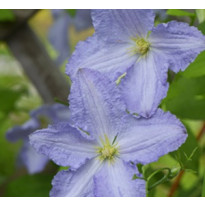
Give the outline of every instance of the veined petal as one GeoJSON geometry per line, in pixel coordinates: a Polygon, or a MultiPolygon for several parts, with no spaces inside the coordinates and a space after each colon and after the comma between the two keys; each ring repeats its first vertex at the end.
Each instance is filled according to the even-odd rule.
{"type": "Polygon", "coordinates": [[[126,163],[119,159],[117,159],[113,162],[114,163],[104,162],[103,166],[99,172],[95,174],[94,181],[94,195],[100,197],[133,197],[146,196],[145,181],[140,179],[136,179],[134,180],[132,179],[134,175],[138,172],[135,165],[131,165],[130,163],[126,163]]]}
{"type": "Polygon", "coordinates": [[[109,73],[109,78],[116,80],[120,75],[124,73],[127,68],[134,64],[138,57],[138,55],[133,55],[130,53],[130,49],[133,45],[129,42],[130,43],[121,43],[119,42],[115,44],[107,44],[97,39],[95,33],[93,36],[88,38],[86,41],[78,43],[74,52],[69,60],[69,62],[66,67],[66,74],[70,76],[72,80],[80,68],[88,68],[99,71],[103,73],[109,73]]]}
{"type": "Polygon", "coordinates": [[[109,42],[113,42],[122,41],[126,42],[132,37],[136,37],[137,35],[141,37],[146,37],[148,32],[148,31],[152,29],[154,25],[154,20],[155,16],[152,10],[128,9],[109,9],[101,10],[97,9],[92,11],[91,16],[92,14],[93,23],[96,33],[100,40],[102,39],[109,42]]]}
{"type": "Polygon", "coordinates": [[[71,118],[74,122],[74,126],[83,130],[89,133],[88,138],[95,138],[100,144],[100,137],[103,138],[106,136],[109,138],[114,139],[115,135],[119,132],[123,119],[123,113],[125,113],[125,106],[121,99],[118,88],[115,83],[110,81],[107,76],[103,75],[98,72],[87,69],[82,69],[77,72],[76,78],[73,82],[69,98],[70,104],[70,108],[71,118]]]}
{"type": "Polygon", "coordinates": [[[26,167],[29,173],[32,174],[40,172],[44,169],[46,165],[49,160],[48,157],[45,156],[36,152],[33,147],[29,144],[29,140],[25,138],[23,146],[20,153],[20,157],[21,163],[23,163],[26,167]]]}
{"type": "Polygon", "coordinates": [[[164,58],[170,63],[170,67],[174,72],[178,72],[185,69],[190,63],[194,61],[194,60],[201,51],[205,50],[205,38],[199,30],[195,27],[191,27],[186,23],[172,21],[166,24],[160,24],[154,29],[150,35],[149,40],[151,44],[151,48],[155,50],[160,55],[164,58]]]}
{"type": "Polygon", "coordinates": [[[166,64],[150,51],[148,55],[140,58],[135,64],[135,65],[127,70],[127,74],[121,81],[120,85],[119,85],[122,92],[122,95],[126,103],[128,110],[132,113],[136,113],[144,117],[148,117],[152,116],[155,112],[161,101],[166,96],[168,88],[168,84],[166,80],[167,76],[166,71],[167,73],[167,68],[166,64]]]}
{"type": "Polygon", "coordinates": [[[30,142],[33,147],[40,153],[45,155],[52,159],[57,164],[63,166],[69,166],[73,169],[77,169],[83,164],[84,164],[86,160],[90,159],[97,155],[95,148],[96,144],[97,145],[95,141],[88,140],[82,137],[78,131],[67,123],[60,123],[54,126],[51,126],[46,129],[39,130],[30,135],[30,142]]]}
{"type": "Polygon", "coordinates": [[[95,159],[91,159],[93,160],[90,160],[84,165],[77,170],[75,171],[62,171],[57,174],[54,178],[52,182],[53,187],[50,193],[50,196],[54,197],[78,197],[93,196],[93,177],[97,171],[101,168],[102,164],[99,160],[95,159]]]}
{"type": "Polygon", "coordinates": [[[162,110],[158,109],[155,115],[148,119],[141,118],[137,119],[132,118],[128,119],[127,124],[127,128],[123,134],[122,132],[118,143],[120,148],[119,149],[120,157],[126,161],[132,161],[136,163],[140,163],[145,164],[155,161],[160,157],[170,152],[178,149],[185,141],[187,137],[187,133],[185,128],[181,122],[173,115],[168,112],[163,112],[162,110]]]}

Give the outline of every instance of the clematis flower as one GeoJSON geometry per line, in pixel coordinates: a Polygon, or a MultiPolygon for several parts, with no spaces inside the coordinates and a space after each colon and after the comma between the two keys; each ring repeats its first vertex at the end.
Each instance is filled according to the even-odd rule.
{"type": "Polygon", "coordinates": [[[51,28],[48,35],[48,38],[51,43],[54,47],[59,53],[59,55],[56,61],[58,65],[62,64],[65,59],[67,59],[70,54],[70,50],[69,33],[68,33],[70,25],[74,25],[77,31],[81,31],[88,28],[92,26],[92,23],[89,9],[77,9],[76,11],[76,15],[72,18],[65,10],[61,9],[53,9],[55,10],[51,10],[54,19],[54,23],[51,28]]]}
{"type": "Polygon", "coordinates": [[[139,174],[137,169],[134,164],[139,163],[146,164],[155,161],[161,156],[169,152],[177,149],[185,140],[187,136],[186,130],[180,121],[169,112],[165,113],[159,109],[154,116],[148,119],[144,118],[136,118],[128,114],[125,110],[125,106],[122,100],[117,86],[104,75],[98,72],[87,69],[80,69],[77,73],[72,85],[69,98],[72,123],[61,123],[51,126],[46,129],[36,131],[30,135],[30,143],[38,152],[46,155],[50,158],[57,164],[63,166],[70,166],[69,170],[60,171],[54,178],[52,182],[53,187],[49,196],[141,196],[145,196],[145,181],[141,179],[132,179],[134,174],[139,174]]]}
{"type": "Polygon", "coordinates": [[[197,28],[191,27],[186,23],[172,21],[165,24],[160,24],[154,28],[154,20],[155,16],[152,10],[113,10],[93,10],[92,13],[93,24],[95,29],[95,34],[84,42],[80,42],[77,46],[75,51],[67,64],[66,73],[73,78],[79,68],[88,68],[99,71],[103,73],[108,73],[112,80],[117,80],[123,74],[127,74],[121,81],[120,85],[126,104],[128,110],[132,113],[136,113],[145,117],[149,117],[153,115],[162,99],[166,96],[168,87],[167,78],[167,71],[170,69],[175,72],[183,71],[196,57],[199,53],[205,49],[205,38],[197,28]]]}
{"type": "Polygon", "coordinates": [[[48,124],[66,120],[69,120],[69,112],[68,107],[64,106],[60,104],[57,104],[53,105],[45,105],[31,112],[30,116],[32,118],[21,126],[16,126],[11,129],[7,131],[6,138],[11,142],[15,142],[18,140],[23,139],[23,145],[19,154],[18,160],[20,164],[25,166],[30,174],[33,174],[42,171],[46,165],[49,160],[46,156],[43,155],[36,152],[30,145],[28,136],[33,132],[38,129],[45,128],[48,124]]]}

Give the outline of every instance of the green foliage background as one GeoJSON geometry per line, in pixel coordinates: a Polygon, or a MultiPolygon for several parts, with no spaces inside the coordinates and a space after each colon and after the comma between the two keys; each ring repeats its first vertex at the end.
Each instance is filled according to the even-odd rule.
{"type": "MultiPolygon", "coordinates": [[[[183,170],[184,174],[176,191],[174,196],[205,196],[205,138],[204,134],[199,140],[196,139],[205,119],[205,52],[202,52],[190,66],[183,72],[176,74],[169,72],[169,79],[170,87],[167,96],[160,105],[162,109],[167,110],[174,114],[186,125],[189,135],[185,144],[178,150],[162,157],[158,161],[145,166],[138,165],[139,169],[143,173],[143,177],[147,180],[147,196],[167,196],[170,192],[171,187],[180,171],[183,170]]],[[[60,168],[51,161],[42,173],[33,175],[29,175],[25,169],[17,166],[17,157],[22,141],[12,144],[5,139],[5,134],[8,129],[15,125],[20,125],[24,122],[29,119],[29,112],[43,103],[36,90],[24,74],[21,66],[13,56],[5,42],[0,42],[0,196],[48,196],[51,188],[51,180],[60,168]]],[[[49,29],[53,22],[51,14],[49,10],[41,10],[29,22],[31,26],[38,36],[47,50],[51,58],[55,59],[58,54],[49,43],[47,39],[47,34],[49,29]]],[[[194,10],[188,11],[174,9],[166,11],[167,14],[166,19],[161,20],[158,15],[156,19],[156,24],[168,21],[175,19],[188,22],[192,25],[197,26],[205,35],[205,10],[194,10]]],[[[89,29],[78,33],[72,26],[69,31],[72,49],[73,51],[77,41],[85,39],[93,33],[93,29],[89,29]]],[[[0,10],[0,22],[8,22],[16,20],[11,10],[0,10]]],[[[67,10],[68,14],[74,17],[76,10],[67,10]]],[[[61,66],[61,70],[64,74],[65,63],[61,66]]]]}

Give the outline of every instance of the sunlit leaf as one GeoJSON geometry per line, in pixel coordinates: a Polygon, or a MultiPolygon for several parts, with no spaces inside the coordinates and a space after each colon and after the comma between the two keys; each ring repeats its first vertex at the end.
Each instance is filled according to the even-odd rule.
{"type": "Polygon", "coordinates": [[[205,20],[205,9],[196,9],[196,15],[199,22],[200,23],[204,22],[205,20]]]}
{"type": "Polygon", "coordinates": [[[179,9],[168,9],[166,13],[168,14],[166,15],[179,16],[183,16],[194,17],[195,15],[195,14],[190,12],[179,9]]]}

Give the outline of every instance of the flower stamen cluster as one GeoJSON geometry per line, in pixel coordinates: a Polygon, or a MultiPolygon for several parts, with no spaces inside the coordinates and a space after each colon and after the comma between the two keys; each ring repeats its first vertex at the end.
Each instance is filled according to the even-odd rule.
{"type": "Polygon", "coordinates": [[[150,47],[150,43],[143,38],[133,38],[131,39],[135,42],[135,46],[133,50],[135,55],[136,54],[138,54],[136,53],[143,55],[144,55],[148,52],[150,47]]]}
{"type": "Polygon", "coordinates": [[[117,145],[117,143],[113,144],[111,144],[107,136],[105,136],[105,140],[104,141],[102,140],[101,139],[102,143],[103,146],[102,147],[98,147],[97,150],[97,152],[99,155],[100,160],[104,161],[105,160],[113,161],[114,159],[119,153],[117,145]]]}

